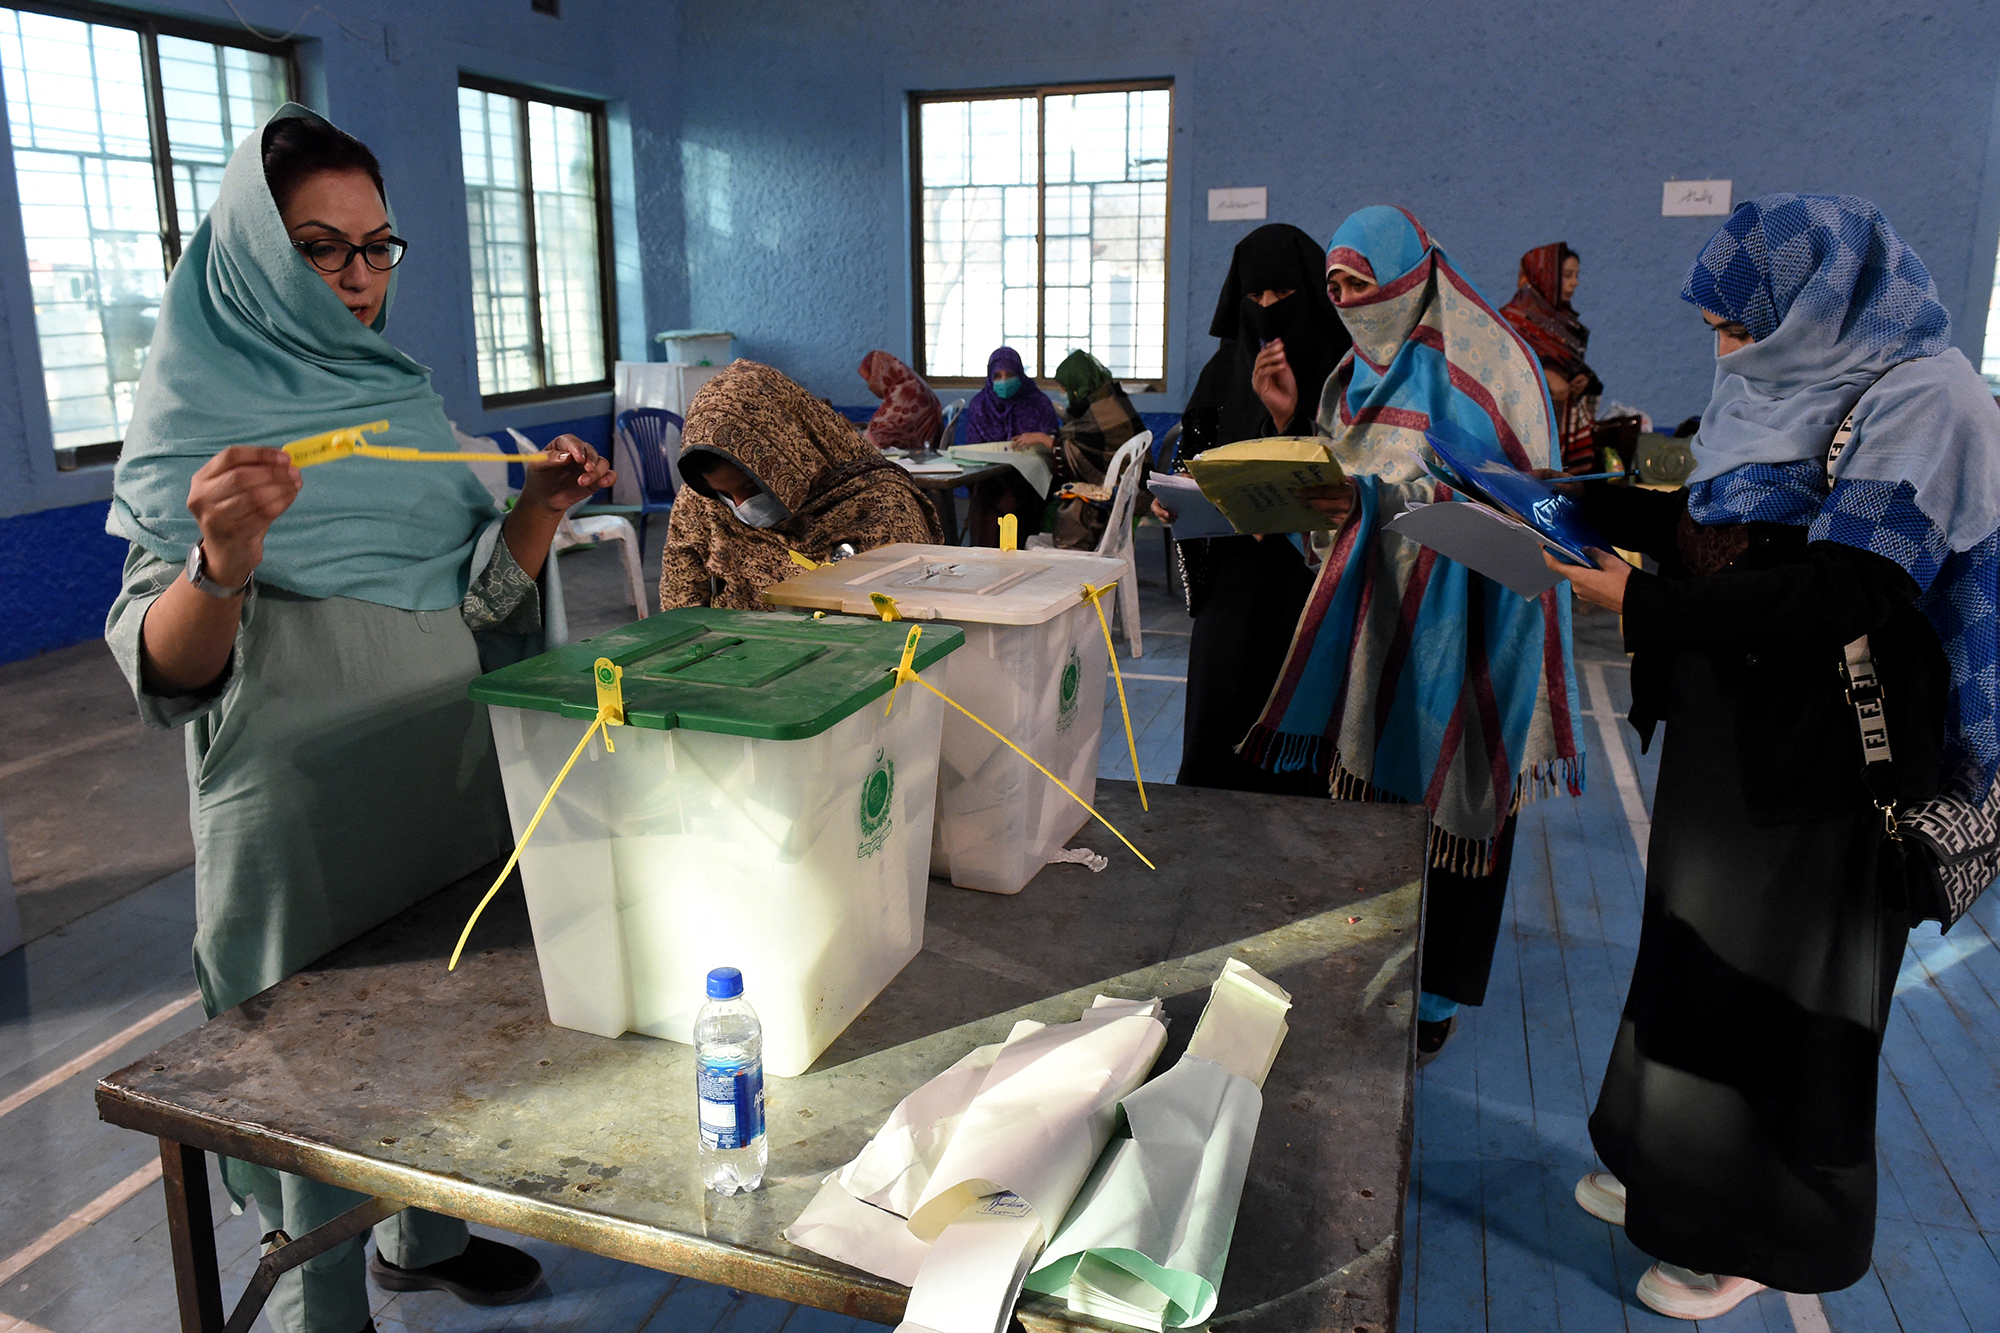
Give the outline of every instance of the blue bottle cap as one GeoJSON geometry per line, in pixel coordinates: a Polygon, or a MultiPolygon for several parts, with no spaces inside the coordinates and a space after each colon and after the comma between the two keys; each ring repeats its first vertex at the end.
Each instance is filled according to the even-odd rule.
{"type": "Polygon", "coordinates": [[[722,967],[711,970],[707,976],[707,996],[712,999],[731,999],[741,996],[743,992],[742,976],[739,969],[732,967],[722,967]]]}

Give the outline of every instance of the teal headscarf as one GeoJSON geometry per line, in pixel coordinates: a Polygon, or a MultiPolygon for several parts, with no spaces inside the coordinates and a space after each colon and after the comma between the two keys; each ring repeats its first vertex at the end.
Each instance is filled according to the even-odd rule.
{"type": "MultiPolygon", "coordinates": [[[[117,470],[107,529],[177,563],[200,536],[186,503],[192,475],[227,445],[276,446],[332,429],[387,419],[391,428],[369,442],[449,452],[456,442],[427,370],[381,337],[389,301],[371,327],[362,325],[291,243],[263,174],[261,132],[247,137],[231,157],[216,204],[192,237],[167,286],[117,470]]],[[[270,527],[256,580],[312,597],[343,596],[407,610],[443,610],[464,598],[475,545],[499,514],[485,488],[466,465],[353,458],[313,467],[292,507],[270,527]]],[[[287,103],[271,119],[324,119],[304,107],[287,103]]]]}

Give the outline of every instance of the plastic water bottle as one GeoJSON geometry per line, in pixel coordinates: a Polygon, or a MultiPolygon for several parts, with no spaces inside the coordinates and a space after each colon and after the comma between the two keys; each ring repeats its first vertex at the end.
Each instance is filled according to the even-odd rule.
{"type": "Polygon", "coordinates": [[[705,1187],[725,1195],[758,1188],[766,1168],[768,1148],[765,1130],[761,1026],[752,1006],[743,997],[742,975],[736,967],[714,968],[707,976],[708,1001],[698,1013],[692,1030],[695,1049],[700,1167],[705,1187]]]}

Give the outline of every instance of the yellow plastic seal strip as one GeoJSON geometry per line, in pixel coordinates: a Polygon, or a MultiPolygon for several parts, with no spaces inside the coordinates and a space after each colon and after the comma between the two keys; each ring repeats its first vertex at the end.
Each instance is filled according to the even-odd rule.
{"type": "Polygon", "coordinates": [[[994,728],[920,677],[911,665],[922,627],[913,625],[906,640],[901,661],[893,670],[895,677],[885,714],[893,707],[897,690],[904,681],[912,682],[927,690],[972,721],[1024,759],[1067,794],[1116,837],[1149,869],[1158,869],[1136,846],[1070,787],[1039,762],[994,728]]]}
{"type": "Polygon", "coordinates": [[[1117,585],[1115,580],[1102,586],[1083,584],[1083,598],[1095,607],[1106,644],[1117,690],[1126,737],[1143,810],[1149,810],[1125,693],[1115,646],[1101,600],[1117,585]]]}
{"type": "Polygon", "coordinates": [[[894,622],[902,619],[894,598],[882,593],[869,593],[870,601],[883,622],[894,622]]]}
{"type": "Polygon", "coordinates": [[[1017,514],[1008,513],[999,517],[999,549],[1006,551],[1014,551],[1018,549],[1018,530],[1019,522],[1017,514]]]}
{"type": "Polygon", "coordinates": [[[608,727],[624,724],[624,709],[622,697],[622,670],[606,658],[598,658],[593,668],[593,678],[597,689],[599,708],[597,715],[559,772],[496,879],[483,896],[468,920],[452,952],[447,971],[455,970],[463,950],[478,920],[515,866],[566,777],[593,737],[602,731],[607,752],[614,752],[608,727]]]}
{"type": "Polygon", "coordinates": [[[806,570],[811,570],[819,568],[820,564],[797,550],[788,548],[787,553],[792,563],[806,570]]]}
{"type": "Polygon", "coordinates": [[[521,462],[528,456],[478,452],[426,451],[412,447],[371,445],[362,441],[363,434],[380,433],[390,428],[387,419],[335,430],[289,442],[283,446],[297,467],[303,468],[356,456],[398,461],[437,462],[521,462]]]}

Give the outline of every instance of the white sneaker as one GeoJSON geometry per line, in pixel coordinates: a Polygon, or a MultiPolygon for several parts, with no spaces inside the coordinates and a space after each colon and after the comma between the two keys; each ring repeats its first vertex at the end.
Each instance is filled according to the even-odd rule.
{"type": "Polygon", "coordinates": [[[1714,1318],[1727,1313],[1746,1299],[1765,1289],[1765,1285],[1743,1277],[1699,1273],[1664,1262],[1657,1262],[1638,1280],[1636,1292],[1641,1302],[1657,1312],[1673,1317],[1691,1320],[1714,1318]]]}
{"type": "Polygon", "coordinates": [[[1626,1188],[1613,1174],[1603,1171],[1593,1171],[1581,1178],[1575,1188],[1575,1200],[1588,1213],[1610,1224],[1623,1227],[1626,1216],[1626,1188]]]}

